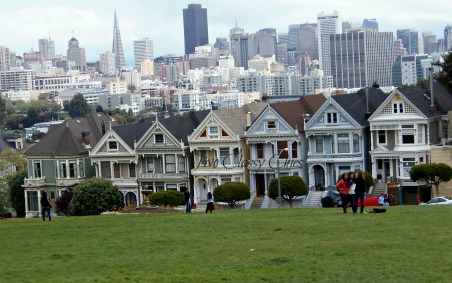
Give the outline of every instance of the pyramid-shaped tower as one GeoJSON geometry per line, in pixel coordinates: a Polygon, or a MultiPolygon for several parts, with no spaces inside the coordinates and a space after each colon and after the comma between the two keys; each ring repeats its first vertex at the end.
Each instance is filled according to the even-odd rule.
{"type": "Polygon", "coordinates": [[[115,63],[116,69],[119,73],[121,67],[125,66],[125,61],[123,48],[121,38],[119,27],[117,19],[116,11],[115,9],[114,16],[114,21],[113,38],[113,42],[112,51],[115,55],[115,63]]]}

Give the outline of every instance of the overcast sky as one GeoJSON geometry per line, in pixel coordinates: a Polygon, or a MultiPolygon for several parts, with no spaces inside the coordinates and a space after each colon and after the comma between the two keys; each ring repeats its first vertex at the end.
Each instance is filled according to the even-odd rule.
{"type": "Polygon", "coordinates": [[[408,28],[418,30],[420,34],[427,31],[433,32],[438,38],[442,38],[445,25],[452,24],[452,0],[422,1],[418,0],[402,1],[386,0],[374,1],[352,0],[343,1],[331,0],[310,1],[302,0],[200,0],[196,1],[174,0],[84,0],[72,1],[50,0],[22,0],[18,1],[2,1],[0,11],[0,45],[7,46],[19,55],[32,49],[38,52],[38,38],[50,38],[55,41],[56,54],[66,54],[67,42],[74,36],[85,50],[88,62],[99,60],[99,54],[111,50],[112,46],[114,10],[116,9],[127,65],[133,65],[133,41],[145,37],[152,39],[154,44],[154,57],[169,54],[182,55],[184,51],[183,18],[182,11],[190,3],[202,4],[202,8],[207,8],[210,43],[214,43],[217,37],[227,37],[230,29],[238,22],[239,26],[249,33],[253,33],[263,28],[275,28],[278,33],[287,33],[289,25],[316,21],[316,16],[320,12],[332,13],[335,9],[340,12],[343,21],[360,22],[365,18],[376,18],[379,24],[380,31],[392,31],[408,28]]]}

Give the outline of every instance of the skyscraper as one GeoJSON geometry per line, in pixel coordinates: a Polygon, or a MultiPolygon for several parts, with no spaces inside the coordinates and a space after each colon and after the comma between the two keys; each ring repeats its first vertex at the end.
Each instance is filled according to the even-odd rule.
{"type": "Polygon", "coordinates": [[[47,60],[51,59],[55,57],[55,48],[54,41],[49,38],[50,39],[40,39],[38,40],[39,46],[39,51],[44,59],[47,60]]]}
{"type": "Polygon", "coordinates": [[[195,47],[205,45],[209,43],[208,33],[207,10],[206,8],[202,8],[201,4],[189,4],[187,9],[183,9],[184,34],[185,52],[186,55],[195,53],[195,47]]]}
{"type": "Polygon", "coordinates": [[[452,49],[452,25],[446,25],[444,31],[444,46],[445,50],[443,51],[450,51],[448,50],[452,49]]]}
{"type": "Polygon", "coordinates": [[[68,61],[74,61],[76,69],[80,70],[82,72],[86,71],[86,59],[85,52],[84,48],[79,48],[79,43],[77,39],[73,37],[73,38],[70,39],[68,43],[67,58],[68,61]]]}
{"type": "Polygon", "coordinates": [[[424,49],[424,53],[426,54],[430,54],[436,52],[436,44],[437,42],[436,37],[433,33],[429,32],[423,32],[422,34],[424,49]]]}
{"type": "Polygon", "coordinates": [[[331,71],[330,56],[330,34],[338,34],[342,33],[342,23],[340,15],[338,11],[334,11],[334,12],[330,14],[326,14],[323,12],[319,13],[317,19],[318,36],[318,40],[319,58],[320,68],[324,70],[324,74],[327,76],[332,75],[331,71]]]}
{"type": "Polygon", "coordinates": [[[114,21],[113,38],[113,42],[112,51],[115,55],[115,66],[118,72],[124,65],[125,67],[125,61],[123,48],[121,38],[119,27],[117,19],[116,11],[115,9],[114,16],[114,21]]]}
{"type": "Polygon", "coordinates": [[[149,59],[152,61],[154,60],[153,47],[153,42],[151,39],[147,38],[143,38],[143,39],[134,41],[134,51],[135,65],[135,69],[141,72],[141,64],[145,59],[149,59]]]}
{"type": "Polygon", "coordinates": [[[418,31],[410,29],[400,29],[402,30],[397,30],[397,39],[401,39],[403,44],[406,49],[408,54],[419,54],[420,52],[419,40],[418,31]]]}
{"type": "Polygon", "coordinates": [[[382,86],[392,86],[392,72],[394,45],[393,32],[354,31],[345,33],[332,35],[330,38],[331,56],[331,69],[333,77],[334,86],[338,88],[359,88],[371,86],[375,80],[382,86]]]}

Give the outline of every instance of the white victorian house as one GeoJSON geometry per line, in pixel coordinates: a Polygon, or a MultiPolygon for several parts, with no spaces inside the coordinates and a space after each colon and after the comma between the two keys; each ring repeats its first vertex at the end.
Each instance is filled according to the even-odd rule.
{"type": "Polygon", "coordinates": [[[311,118],[306,125],[306,136],[308,140],[308,149],[307,160],[309,175],[309,182],[310,186],[319,189],[334,187],[340,175],[346,172],[361,170],[367,171],[370,170],[369,147],[369,127],[367,119],[386,98],[386,94],[378,88],[373,87],[365,89],[361,89],[356,93],[330,96],[311,118]]]}
{"type": "Polygon", "coordinates": [[[244,135],[247,125],[249,126],[265,107],[265,103],[260,102],[247,104],[239,108],[220,109],[211,111],[193,132],[188,137],[188,141],[194,162],[191,171],[193,178],[193,190],[194,202],[198,203],[206,201],[208,192],[213,192],[216,187],[228,181],[244,182],[249,186],[247,166],[247,160],[249,160],[248,148],[244,139],[244,135]]]}

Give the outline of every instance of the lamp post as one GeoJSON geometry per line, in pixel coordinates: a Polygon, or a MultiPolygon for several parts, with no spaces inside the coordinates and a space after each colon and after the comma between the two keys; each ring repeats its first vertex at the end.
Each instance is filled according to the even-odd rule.
{"type": "Polygon", "coordinates": [[[278,201],[279,207],[282,207],[282,199],[281,192],[280,175],[280,171],[279,160],[280,156],[283,151],[288,151],[288,148],[285,148],[281,150],[277,156],[277,165],[278,183],[278,201]]]}

